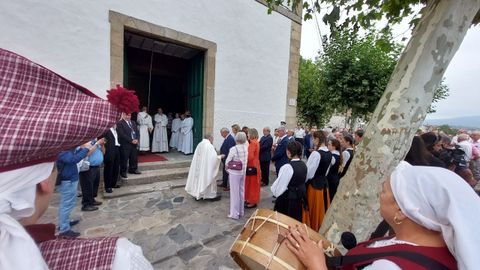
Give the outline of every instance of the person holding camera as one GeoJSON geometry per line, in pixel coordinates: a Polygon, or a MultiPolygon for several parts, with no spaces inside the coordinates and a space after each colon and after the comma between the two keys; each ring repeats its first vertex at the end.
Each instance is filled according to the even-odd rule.
{"type": "Polygon", "coordinates": [[[60,194],[60,200],[58,212],[59,236],[78,237],[80,233],[72,231],[70,227],[79,222],[78,221],[70,222],[70,215],[76,204],[77,190],[79,178],[79,171],[77,165],[81,160],[85,158],[92,147],[90,141],[80,146],[60,153],[56,163],[58,168],[58,181],[59,185],[58,190],[60,194]]]}
{"type": "Polygon", "coordinates": [[[100,179],[100,167],[103,163],[105,151],[104,145],[106,140],[102,139],[96,140],[95,139],[90,142],[91,146],[87,155],[87,157],[89,164],[85,171],[81,171],[79,174],[81,190],[82,190],[82,211],[94,211],[98,210],[98,205],[101,205],[102,203],[95,200],[96,195],[97,196],[100,179]]]}

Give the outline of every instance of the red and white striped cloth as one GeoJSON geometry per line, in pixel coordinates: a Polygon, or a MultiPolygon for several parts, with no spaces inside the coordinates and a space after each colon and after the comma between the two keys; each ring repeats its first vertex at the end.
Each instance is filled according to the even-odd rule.
{"type": "Polygon", "coordinates": [[[116,244],[118,237],[98,237],[96,238],[70,239],[60,239],[52,240],[40,243],[39,247],[43,257],[50,270],[111,270],[115,254],[116,244]]]}
{"type": "Polygon", "coordinates": [[[7,171],[40,163],[55,160],[60,152],[74,147],[100,135],[114,124],[119,119],[120,111],[107,101],[99,98],[86,89],[23,57],[9,51],[0,49],[0,172],[7,171]]]}

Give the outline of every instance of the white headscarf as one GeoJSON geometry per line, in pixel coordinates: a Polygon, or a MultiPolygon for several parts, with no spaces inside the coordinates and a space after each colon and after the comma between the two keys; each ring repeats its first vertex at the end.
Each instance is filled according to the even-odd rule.
{"type": "Polygon", "coordinates": [[[0,173],[0,269],[31,270],[44,269],[48,269],[36,244],[23,227],[17,220],[22,218],[31,216],[34,212],[34,206],[36,191],[36,185],[47,178],[52,172],[54,162],[49,162],[0,173]]]}
{"type": "Polygon", "coordinates": [[[431,230],[440,231],[450,251],[455,256],[459,270],[476,269],[480,266],[480,257],[478,253],[480,246],[480,235],[478,228],[480,221],[480,198],[462,178],[453,172],[446,169],[436,167],[412,166],[406,162],[402,161],[391,175],[391,187],[396,201],[404,214],[413,221],[431,230]]]}

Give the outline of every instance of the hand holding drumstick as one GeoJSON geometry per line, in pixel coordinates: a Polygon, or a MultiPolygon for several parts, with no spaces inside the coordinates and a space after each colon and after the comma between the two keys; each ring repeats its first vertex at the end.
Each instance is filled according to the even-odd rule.
{"type": "Polygon", "coordinates": [[[321,239],[317,244],[309,238],[304,228],[300,226],[296,225],[295,228],[289,226],[289,230],[285,236],[288,240],[285,243],[288,249],[294,253],[301,262],[310,270],[327,270],[326,261],[325,256],[323,250],[323,242],[321,239]]]}

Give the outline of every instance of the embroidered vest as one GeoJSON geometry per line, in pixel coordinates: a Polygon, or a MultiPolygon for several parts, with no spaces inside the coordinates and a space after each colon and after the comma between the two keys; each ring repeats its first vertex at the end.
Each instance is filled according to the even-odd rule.
{"type": "Polygon", "coordinates": [[[321,157],[320,162],[314,175],[311,181],[312,186],[316,189],[322,189],[328,186],[326,175],[328,169],[331,163],[332,158],[332,154],[328,151],[318,150],[318,154],[319,153],[321,157]]]}
{"type": "Polygon", "coordinates": [[[457,265],[456,260],[446,247],[433,247],[415,246],[407,244],[397,244],[389,246],[373,248],[369,248],[368,245],[380,239],[373,239],[359,244],[348,252],[345,257],[356,255],[370,255],[370,258],[350,264],[345,265],[340,269],[349,270],[361,269],[365,266],[370,264],[379,259],[385,259],[391,261],[396,264],[402,269],[415,270],[446,269],[457,270],[457,265]]]}
{"type": "Polygon", "coordinates": [[[332,154],[332,158],[333,156],[335,158],[335,162],[334,165],[332,165],[328,173],[327,178],[328,179],[330,183],[335,183],[339,181],[339,168],[341,163],[340,162],[340,155],[336,154],[332,154]]]}

